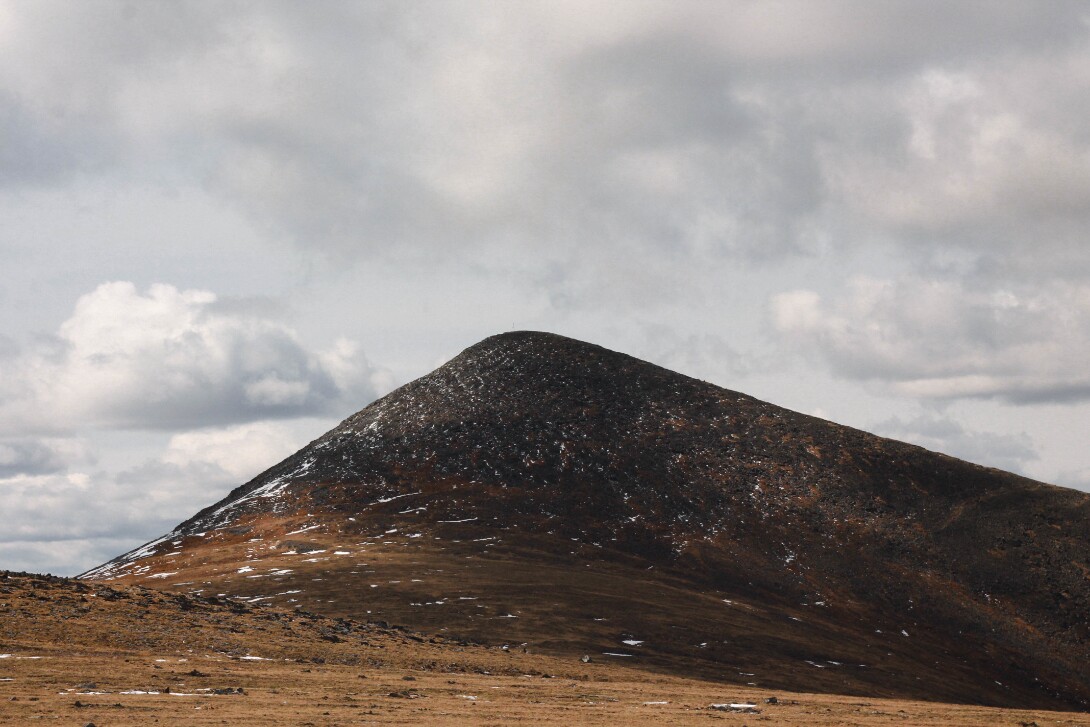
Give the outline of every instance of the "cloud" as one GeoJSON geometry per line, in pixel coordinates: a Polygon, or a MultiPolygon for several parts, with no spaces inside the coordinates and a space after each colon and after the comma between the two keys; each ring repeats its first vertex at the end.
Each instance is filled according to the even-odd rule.
{"type": "Polygon", "coordinates": [[[4,541],[17,541],[49,539],[63,540],[71,537],[103,535],[116,532],[125,525],[132,526],[134,522],[121,523],[127,518],[113,509],[119,505],[130,511],[129,502],[120,501],[109,489],[86,472],[63,472],[45,475],[18,474],[0,481],[0,486],[5,496],[7,516],[0,537],[4,541]],[[109,511],[115,512],[111,517],[102,518],[109,511]]]}
{"type": "Polygon", "coordinates": [[[67,438],[22,438],[0,438],[0,479],[23,475],[29,476],[50,475],[64,471],[71,462],[93,462],[84,444],[78,440],[67,438]]]}
{"type": "Polygon", "coordinates": [[[1016,404],[1083,401],[1090,397],[1090,373],[1084,364],[1090,353],[1090,286],[1060,283],[1042,291],[1029,286],[1007,289],[974,289],[963,282],[907,278],[899,280],[855,279],[842,294],[828,299],[807,289],[777,294],[771,301],[772,324],[785,343],[827,363],[834,374],[845,378],[882,383],[898,394],[926,399],[993,398],[1016,404]]]}
{"type": "Polygon", "coordinates": [[[107,561],[133,547],[133,539],[123,536],[113,538],[75,539],[52,541],[18,540],[6,541],[0,540],[0,563],[4,564],[6,569],[67,576],[75,575],[86,569],[83,564],[89,563],[96,565],[107,561]]]}
{"type": "MultiPolygon", "coordinates": [[[[58,3],[7,3],[0,31],[0,121],[15,139],[0,177],[61,184],[78,174],[131,176],[145,184],[199,184],[248,215],[270,237],[346,259],[394,258],[434,264],[482,264],[507,273],[531,267],[557,271],[526,276],[534,284],[587,275],[631,302],[618,257],[655,258],[679,269],[711,259],[772,260],[889,237],[930,257],[954,245],[995,264],[1037,269],[1058,257],[1086,261],[1073,247],[1088,219],[1090,141],[1081,130],[1090,105],[1085,6],[1071,2],[966,4],[893,2],[865,8],[839,0],[760,3],[524,3],[326,4],[322,13],[305,12],[289,3],[165,6],[102,3],[76,9],[58,3]],[[1047,259],[1007,254],[1046,231],[1052,250],[1047,259]]],[[[291,388],[274,381],[258,388],[258,395],[291,398],[291,388]]],[[[560,295],[557,306],[593,307],[594,296],[560,295]]]]}
{"type": "Polygon", "coordinates": [[[1024,433],[1010,434],[966,430],[960,423],[951,419],[929,415],[923,415],[908,419],[895,417],[871,425],[870,430],[880,435],[915,444],[935,451],[939,451],[965,460],[1013,472],[1024,472],[1026,464],[1039,459],[1030,437],[1024,433]]]}
{"type": "Polygon", "coordinates": [[[876,114],[871,125],[888,131],[877,138],[843,136],[836,144],[825,144],[822,154],[829,197],[860,234],[895,241],[928,261],[954,248],[970,253],[979,266],[1012,274],[1062,275],[1087,272],[1087,262],[1082,242],[1090,217],[1090,143],[1077,129],[1090,107],[1090,76],[1085,73],[1088,50],[1085,43],[1074,50],[1055,49],[1031,59],[1008,56],[952,68],[924,67],[885,92],[871,91],[856,100],[876,114]]]}
{"type": "Polygon", "coordinates": [[[665,367],[693,377],[709,380],[722,380],[743,375],[753,370],[759,362],[742,355],[729,345],[722,337],[713,334],[683,335],[673,328],[661,325],[648,325],[643,331],[647,349],[642,354],[648,359],[665,367]]]}
{"type": "Polygon", "coordinates": [[[1056,474],[1053,480],[1056,484],[1063,486],[1081,490],[1085,492],[1090,492],[1090,466],[1072,470],[1065,470],[1056,474]]]}
{"type": "Polygon", "coordinates": [[[164,464],[180,467],[187,467],[195,463],[205,463],[214,466],[239,483],[246,481],[296,451],[300,444],[298,436],[286,427],[266,422],[240,425],[219,429],[183,432],[172,436],[161,459],[164,464]]]}
{"type": "Polygon", "coordinates": [[[23,431],[47,431],[88,426],[122,428],[174,429],[278,418],[347,413],[365,405],[389,382],[389,374],[371,366],[353,343],[341,340],[326,352],[309,352],[291,329],[259,308],[220,301],[212,292],[154,285],[142,294],[129,282],[104,283],[79,299],[71,317],[60,326],[56,335],[20,354],[7,357],[0,372],[0,413],[7,426],[23,431]]]}
{"type": "Polygon", "coordinates": [[[5,516],[0,526],[0,555],[7,568],[18,562],[21,567],[46,567],[56,574],[73,575],[167,531],[187,514],[211,502],[213,491],[226,492],[230,484],[222,471],[210,466],[155,466],[149,463],[123,476],[97,470],[67,471],[38,475],[19,474],[0,478],[0,495],[3,499],[5,516]],[[72,549],[72,543],[81,543],[81,548],[72,549]]]}
{"type": "MultiPolygon", "coordinates": [[[[6,514],[0,523],[0,562],[21,562],[26,567],[45,567],[56,573],[75,574],[165,532],[189,515],[219,499],[234,487],[245,482],[298,449],[313,433],[306,430],[326,427],[325,421],[311,421],[305,429],[274,422],[254,423],[180,433],[170,437],[164,448],[155,456],[117,473],[90,467],[87,455],[69,457],[70,463],[49,460],[46,466],[23,466],[19,472],[0,468],[0,493],[6,514]]],[[[49,447],[47,443],[24,442],[23,451],[34,453],[49,447]]],[[[0,464],[6,449],[0,445],[0,464]]]]}

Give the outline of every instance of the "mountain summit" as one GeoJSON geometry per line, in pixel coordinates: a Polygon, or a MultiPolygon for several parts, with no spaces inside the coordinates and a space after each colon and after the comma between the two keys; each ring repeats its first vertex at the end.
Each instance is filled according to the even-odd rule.
{"type": "Polygon", "coordinates": [[[88,572],[83,577],[141,582],[192,593],[218,593],[339,615],[375,618],[489,643],[514,643],[558,654],[589,654],[638,666],[786,689],[910,697],[1009,706],[1087,706],[1090,698],[1090,497],[783,409],[591,344],[547,333],[517,332],[486,338],[433,372],[394,391],[159,539],[88,572]]]}

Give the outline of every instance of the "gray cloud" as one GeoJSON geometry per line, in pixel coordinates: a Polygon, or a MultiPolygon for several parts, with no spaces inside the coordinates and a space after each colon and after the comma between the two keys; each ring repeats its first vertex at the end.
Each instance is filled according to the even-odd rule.
{"type": "Polygon", "coordinates": [[[729,380],[752,371],[758,362],[740,353],[732,347],[720,336],[713,334],[695,334],[683,335],[671,327],[660,325],[645,326],[646,349],[637,353],[660,365],[696,378],[718,381],[729,380]]]}
{"type": "Polygon", "coordinates": [[[1046,291],[1029,287],[976,290],[954,281],[908,278],[899,280],[856,279],[844,292],[827,300],[812,290],[799,290],[777,295],[772,300],[772,324],[782,337],[806,353],[819,356],[841,377],[882,382],[900,394],[927,399],[994,398],[1017,404],[1090,399],[1090,376],[1084,364],[1090,354],[1090,289],[1083,285],[1056,285],[1046,291]]]}
{"type": "Polygon", "coordinates": [[[50,475],[64,471],[72,460],[87,460],[87,453],[82,443],[74,440],[25,438],[16,438],[0,439],[0,479],[21,475],[50,475]]]}
{"type": "MultiPolygon", "coordinates": [[[[86,569],[85,564],[98,565],[147,541],[135,542],[133,538],[123,535],[116,537],[106,537],[89,539],[81,538],[43,541],[34,539],[28,540],[0,541],[0,561],[6,569],[67,576],[75,575],[86,569]]],[[[158,534],[168,531],[174,523],[163,522],[158,534]]]]}
{"type": "Polygon", "coordinates": [[[881,435],[916,444],[935,451],[939,451],[959,458],[1013,472],[1024,472],[1025,466],[1039,458],[1030,437],[1024,433],[1008,434],[968,430],[955,420],[931,415],[922,415],[908,419],[896,417],[873,424],[871,430],[881,435]]]}
{"type": "Polygon", "coordinates": [[[1090,467],[1072,470],[1068,470],[1058,473],[1054,478],[1055,483],[1064,486],[1086,491],[1090,491],[1090,467]]]}
{"type": "Polygon", "coordinates": [[[5,142],[0,147],[0,186],[11,186],[56,183],[59,179],[90,166],[85,150],[93,150],[100,142],[75,129],[70,133],[57,133],[43,128],[43,122],[16,100],[5,94],[0,94],[0,134],[5,142]]]}
{"type": "MultiPolygon", "coordinates": [[[[816,245],[858,243],[861,229],[931,246],[965,245],[995,263],[991,249],[1012,249],[1046,229],[1061,248],[1085,226],[1090,177],[1079,160],[1090,152],[1081,121],[1087,113],[1085,9],[1079,3],[887,3],[872,7],[830,1],[748,5],[580,4],[579,11],[552,4],[327,4],[321,13],[303,12],[289,3],[166,6],[156,4],[10,5],[6,11],[13,38],[0,79],[12,122],[32,152],[8,165],[16,178],[56,179],[64,168],[84,170],[87,159],[136,173],[154,158],[210,186],[274,235],[342,256],[477,256],[508,270],[527,256],[570,272],[595,261],[585,247],[649,256],[664,249],[696,255],[776,257],[811,253],[816,245]]],[[[608,266],[597,266],[600,280],[618,282],[608,266]]]]}
{"type": "MultiPolygon", "coordinates": [[[[0,562],[5,557],[70,576],[157,536],[289,454],[329,423],[313,420],[301,431],[283,424],[266,422],[200,430],[173,435],[162,450],[139,464],[115,472],[84,466],[92,463],[87,455],[68,443],[65,461],[56,456],[41,463],[35,456],[49,443],[23,443],[31,462],[12,471],[0,467],[0,496],[4,503],[4,517],[0,523],[0,562]]],[[[0,465],[4,464],[5,448],[0,443],[0,465]]],[[[64,450],[62,445],[54,444],[53,450],[64,450]]]]}
{"type": "Polygon", "coordinates": [[[0,362],[1,362],[14,357],[19,353],[19,347],[11,337],[1,334],[0,335],[0,362]]]}
{"type": "Polygon", "coordinates": [[[73,472],[44,475],[18,475],[0,480],[7,504],[6,511],[8,517],[0,533],[0,542],[57,541],[113,536],[132,537],[148,527],[155,527],[156,516],[143,507],[137,491],[120,492],[116,483],[102,473],[73,472]]]}

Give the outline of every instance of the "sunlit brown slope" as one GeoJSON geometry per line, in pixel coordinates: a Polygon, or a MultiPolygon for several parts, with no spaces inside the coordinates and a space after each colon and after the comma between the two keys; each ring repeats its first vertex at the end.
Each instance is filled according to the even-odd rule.
{"type": "Polygon", "coordinates": [[[487,338],[439,369],[380,400],[159,540],[85,574],[207,594],[224,593],[329,613],[381,619],[482,641],[499,642],[738,682],[783,688],[1006,705],[1083,706],[1090,700],[1088,617],[1090,610],[1090,498],[782,409],[596,346],[548,334],[523,332],[487,338]]]}

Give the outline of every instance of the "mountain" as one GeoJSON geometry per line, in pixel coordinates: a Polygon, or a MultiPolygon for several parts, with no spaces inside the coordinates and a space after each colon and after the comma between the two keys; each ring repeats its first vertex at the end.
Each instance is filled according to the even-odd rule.
{"type": "Polygon", "coordinates": [[[519,332],[486,338],[432,373],[397,389],[157,540],[83,574],[84,578],[136,583],[198,595],[223,595],[367,620],[383,620],[458,638],[551,653],[621,661],[635,667],[781,689],[1011,706],[1087,708],[1090,695],[1090,497],[790,411],[591,344],[545,333],[519,332]]]}

